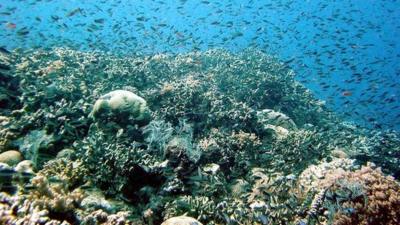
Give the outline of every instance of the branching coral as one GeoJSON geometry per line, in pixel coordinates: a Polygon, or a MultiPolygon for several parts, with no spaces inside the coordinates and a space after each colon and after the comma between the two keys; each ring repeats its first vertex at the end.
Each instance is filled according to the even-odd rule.
{"type": "Polygon", "coordinates": [[[77,219],[74,211],[83,197],[83,193],[78,190],[69,193],[62,184],[54,185],[50,185],[48,180],[42,176],[36,176],[32,181],[33,190],[26,195],[22,195],[13,197],[9,196],[3,194],[1,198],[0,217],[0,221],[3,224],[45,224],[43,223],[60,224],[64,221],[71,223],[76,223],[77,219]]]}
{"type": "MultiPolygon", "coordinates": [[[[362,169],[354,172],[345,174],[344,181],[334,183],[330,190],[333,195],[341,191],[348,191],[350,195],[346,196],[340,204],[340,208],[336,213],[334,217],[334,224],[338,225],[347,224],[394,224],[399,224],[400,220],[400,184],[391,177],[385,177],[380,170],[375,170],[370,167],[363,167],[362,169]]],[[[337,196],[331,196],[337,199],[337,196]]]]}
{"type": "Polygon", "coordinates": [[[328,146],[329,142],[325,139],[323,134],[315,131],[301,130],[290,132],[286,138],[278,139],[265,147],[265,153],[261,156],[264,160],[264,162],[287,174],[296,173],[303,170],[309,165],[316,162],[326,156],[329,150],[328,146]]]}
{"type": "Polygon", "coordinates": [[[360,161],[364,163],[367,161],[371,161],[382,168],[383,171],[392,175],[397,178],[400,178],[400,170],[398,165],[400,164],[400,137],[398,133],[393,131],[373,131],[370,133],[363,137],[360,137],[354,140],[354,144],[359,151],[353,152],[354,157],[360,161]]]}
{"type": "Polygon", "coordinates": [[[216,203],[208,197],[203,197],[199,196],[195,197],[189,196],[183,196],[165,205],[164,218],[166,219],[175,216],[181,215],[186,213],[188,215],[198,219],[201,221],[205,219],[209,219],[214,216],[215,209],[216,203]]]}
{"type": "Polygon", "coordinates": [[[122,192],[122,193],[129,194],[131,198],[137,190],[149,183],[162,178],[158,175],[154,174],[152,168],[157,169],[158,165],[162,158],[162,154],[151,154],[152,152],[142,147],[142,144],[135,142],[129,143],[114,136],[108,136],[100,130],[94,130],[89,137],[77,145],[81,150],[80,154],[84,157],[83,162],[84,166],[88,169],[92,180],[109,194],[115,195],[122,192]],[[139,179],[143,179],[143,175],[147,177],[146,182],[139,182],[139,179]]]}
{"type": "Polygon", "coordinates": [[[373,169],[369,166],[364,166],[359,170],[353,171],[346,171],[340,168],[334,168],[328,169],[324,176],[318,182],[318,184],[314,184],[319,190],[311,205],[308,213],[309,217],[309,221],[319,218],[323,218],[327,223],[339,225],[344,224],[398,224],[400,217],[400,184],[391,177],[385,175],[378,169],[373,169]]]}
{"type": "Polygon", "coordinates": [[[58,158],[60,159],[49,160],[44,166],[42,170],[37,173],[47,177],[52,177],[56,179],[63,180],[68,189],[70,190],[82,185],[87,181],[88,173],[87,169],[83,166],[81,160],[74,161],[70,161],[64,158],[58,158]]]}

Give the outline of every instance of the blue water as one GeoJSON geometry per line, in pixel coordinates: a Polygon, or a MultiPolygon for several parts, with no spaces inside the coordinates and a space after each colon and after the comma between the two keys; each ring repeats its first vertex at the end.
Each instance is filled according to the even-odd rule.
{"type": "Polygon", "coordinates": [[[191,0],[169,1],[113,1],[109,0],[95,1],[60,0],[56,1],[23,1],[1,0],[0,5],[1,24],[0,45],[8,49],[23,48],[71,47],[75,49],[107,51],[114,54],[138,54],[177,53],[214,48],[223,48],[236,52],[249,47],[258,49],[278,57],[296,71],[298,80],[313,91],[318,98],[325,100],[330,108],[342,114],[345,118],[361,125],[378,129],[400,129],[400,45],[398,39],[400,35],[400,1],[322,1],[318,0],[298,1],[275,0],[245,1],[238,0],[198,1],[191,0]],[[18,30],[25,27],[30,32],[24,35],[18,34],[18,30]]]}

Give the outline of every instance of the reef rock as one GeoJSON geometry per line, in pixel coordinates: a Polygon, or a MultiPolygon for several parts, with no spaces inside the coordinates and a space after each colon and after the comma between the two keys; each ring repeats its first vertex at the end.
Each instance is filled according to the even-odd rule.
{"type": "Polygon", "coordinates": [[[92,111],[89,116],[96,120],[102,120],[106,118],[119,124],[135,124],[144,125],[148,124],[151,118],[149,109],[145,100],[141,97],[129,91],[121,90],[115,90],[104,95],[99,98],[95,103],[92,111]]]}
{"type": "Polygon", "coordinates": [[[180,176],[184,176],[190,173],[195,169],[195,165],[201,156],[201,152],[197,151],[193,146],[189,139],[182,137],[175,137],[166,145],[165,156],[169,160],[168,165],[175,169],[173,170],[180,176]]]}
{"type": "Polygon", "coordinates": [[[195,219],[191,217],[185,216],[180,216],[176,217],[173,217],[163,222],[161,225],[202,225],[202,223],[201,223],[195,219]]]}
{"type": "Polygon", "coordinates": [[[34,163],[30,160],[24,160],[20,162],[15,166],[15,171],[21,173],[32,173],[30,174],[34,173],[35,168],[34,163]]]}
{"type": "Polygon", "coordinates": [[[358,167],[355,163],[355,159],[339,158],[335,158],[330,162],[322,162],[317,165],[311,165],[301,173],[297,182],[301,185],[305,193],[314,188],[319,190],[324,187],[323,183],[325,182],[326,178],[343,173],[345,171],[352,171],[358,169],[358,167]]]}
{"type": "Polygon", "coordinates": [[[269,125],[279,126],[288,130],[295,130],[298,128],[297,127],[293,120],[291,119],[286,115],[280,112],[277,112],[273,110],[269,109],[263,109],[265,110],[258,111],[257,114],[257,118],[258,122],[264,125],[264,126],[269,125]]]}
{"type": "Polygon", "coordinates": [[[264,129],[270,131],[272,131],[278,139],[282,139],[286,138],[289,134],[289,130],[286,129],[286,128],[279,126],[277,126],[268,124],[264,126],[264,129]]]}
{"type": "Polygon", "coordinates": [[[110,202],[105,199],[105,197],[100,190],[96,189],[93,190],[88,192],[85,194],[89,194],[81,201],[81,207],[85,208],[86,209],[93,209],[97,210],[100,209],[105,211],[109,213],[114,211],[114,209],[110,202]]]}
{"type": "Polygon", "coordinates": [[[60,158],[71,159],[75,153],[73,149],[69,148],[66,148],[57,153],[56,158],[60,158]]]}
{"type": "Polygon", "coordinates": [[[4,152],[0,154],[0,161],[1,163],[5,163],[9,165],[9,166],[13,166],[19,163],[23,159],[21,153],[18,151],[14,150],[11,150],[4,152]]]}

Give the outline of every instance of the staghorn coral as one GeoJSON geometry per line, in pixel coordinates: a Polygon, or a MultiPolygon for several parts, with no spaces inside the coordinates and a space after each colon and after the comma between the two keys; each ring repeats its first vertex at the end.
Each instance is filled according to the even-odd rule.
{"type": "Polygon", "coordinates": [[[80,150],[79,154],[82,158],[83,166],[88,169],[90,181],[99,188],[103,190],[108,195],[115,197],[119,197],[133,202],[140,201],[144,201],[149,198],[146,193],[139,192],[143,188],[159,186],[163,183],[165,179],[162,171],[165,167],[162,162],[164,158],[163,153],[155,152],[151,149],[146,148],[144,144],[128,138],[115,134],[105,133],[103,129],[98,129],[93,125],[88,137],[81,142],[77,142],[76,148],[80,150]]]}
{"type": "Polygon", "coordinates": [[[127,219],[129,212],[119,211],[114,214],[109,214],[101,210],[92,211],[92,208],[83,208],[80,203],[86,195],[82,189],[68,190],[66,181],[49,179],[38,173],[31,181],[31,186],[29,191],[24,189],[18,195],[12,196],[4,193],[0,193],[0,224],[64,224],[62,225],[71,224],[132,224],[127,219]]]}
{"type": "Polygon", "coordinates": [[[298,173],[304,169],[309,165],[317,162],[329,153],[329,140],[325,139],[324,133],[306,130],[301,129],[301,130],[291,132],[284,138],[279,138],[268,143],[263,146],[265,153],[260,156],[264,162],[279,170],[278,172],[283,172],[286,174],[298,173]]]}
{"type": "Polygon", "coordinates": [[[296,187],[296,181],[295,176],[291,175],[284,176],[280,174],[272,174],[265,169],[259,168],[253,168],[250,176],[252,185],[252,189],[247,198],[247,202],[252,210],[261,222],[263,220],[269,221],[262,224],[285,224],[295,219],[297,215],[297,209],[301,203],[299,198],[300,194],[299,191],[296,187]]]}
{"type": "Polygon", "coordinates": [[[6,51],[1,51],[0,56],[0,75],[1,73],[0,81],[0,112],[3,116],[10,113],[11,111],[20,107],[20,102],[17,96],[21,93],[17,90],[20,83],[19,77],[14,76],[15,64],[15,55],[10,52],[6,51]]]}
{"type": "Polygon", "coordinates": [[[208,197],[200,196],[181,196],[173,201],[166,204],[165,206],[165,210],[163,213],[164,218],[166,219],[184,214],[191,216],[200,220],[201,221],[205,220],[209,220],[214,216],[216,203],[208,197]]]}
{"type": "Polygon", "coordinates": [[[212,129],[209,133],[209,135],[199,140],[198,146],[204,156],[201,160],[203,164],[211,163],[215,163],[219,165],[223,171],[236,176],[247,173],[250,166],[259,163],[262,143],[259,137],[254,133],[250,133],[240,130],[237,132],[233,131],[228,133],[217,129],[212,129]]]}
{"type": "Polygon", "coordinates": [[[47,177],[52,177],[64,181],[68,189],[71,190],[83,184],[87,181],[88,171],[83,165],[82,160],[71,161],[64,158],[58,158],[49,161],[44,165],[42,170],[40,170],[38,174],[47,177]]]}
{"type": "Polygon", "coordinates": [[[386,131],[372,131],[362,136],[357,137],[353,142],[353,144],[358,150],[352,152],[352,156],[362,163],[366,163],[368,161],[374,162],[377,166],[381,167],[384,172],[392,175],[396,178],[400,178],[400,170],[398,165],[400,164],[400,137],[398,133],[393,131],[388,130],[386,131]]]}
{"type": "Polygon", "coordinates": [[[74,209],[76,208],[83,197],[83,193],[78,190],[72,192],[68,192],[63,185],[51,185],[45,177],[39,175],[33,178],[32,181],[33,190],[25,195],[13,196],[2,196],[2,203],[0,215],[4,215],[0,218],[4,224],[18,224],[22,223],[35,224],[42,224],[47,223],[60,224],[64,221],[68,223],[75,223],[77,220],[74,214],[74,209]]]}

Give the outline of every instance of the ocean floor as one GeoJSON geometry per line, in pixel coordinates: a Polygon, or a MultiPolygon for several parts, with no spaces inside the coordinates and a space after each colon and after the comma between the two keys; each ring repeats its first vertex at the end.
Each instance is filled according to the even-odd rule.
{"type": "Polygon", "coordinates": [[[57,48],[49,50],[13,51],[2,50],[0,56],[0,224],[193,224],[338,224],[400,224],[400,136],[398,132],[387,130],[370,130],[341,119],[295,79],[295,72],[276,58],[254,50],[248,50],[235,54],[219,49],[177,55],[119,56],[98,52],[81,52],[70,49],[57,48]]]}

